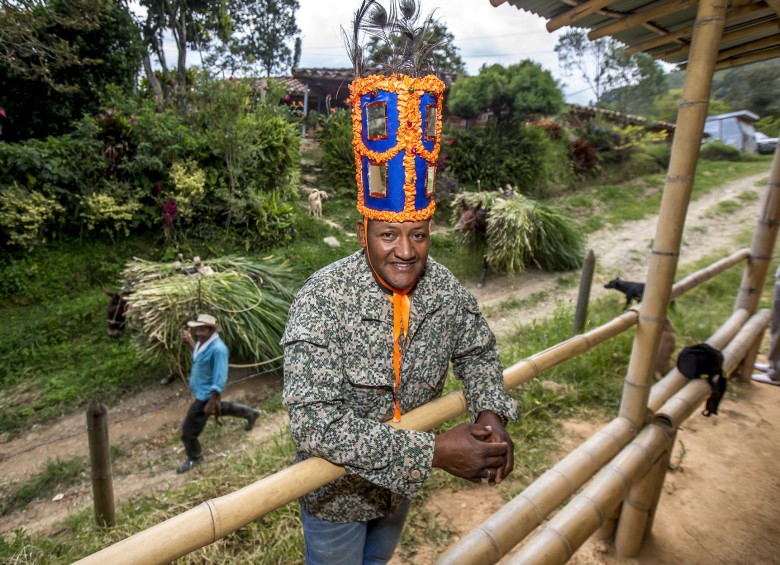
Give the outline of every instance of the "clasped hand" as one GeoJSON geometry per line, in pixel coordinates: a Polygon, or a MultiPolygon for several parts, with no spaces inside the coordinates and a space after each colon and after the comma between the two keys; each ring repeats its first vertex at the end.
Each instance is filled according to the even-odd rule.
{"type": "Polygon", "coordinates": [[[436,436],[433,465],[457,476],[476,483],[486,478],[491,485],[500,483],[513,469],[514,461],[512,440],[504,429],[501,419],[493,412],[483,412],[475,424],[461,424],[436,436]]]}

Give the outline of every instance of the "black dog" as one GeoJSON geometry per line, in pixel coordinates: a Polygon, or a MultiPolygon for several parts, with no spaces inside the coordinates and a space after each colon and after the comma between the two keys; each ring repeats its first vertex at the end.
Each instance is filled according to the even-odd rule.
{"type": "Polygon", "coordinates": [[[623,281],[618,278],[615,278],[603,286],[608,289],[616,289],[622,292],[626,295],[626,301],[624,310],[628,309],[633,301],[640,302],[642,301],[645,288],[645,283],[627,281],[623,281]]]}

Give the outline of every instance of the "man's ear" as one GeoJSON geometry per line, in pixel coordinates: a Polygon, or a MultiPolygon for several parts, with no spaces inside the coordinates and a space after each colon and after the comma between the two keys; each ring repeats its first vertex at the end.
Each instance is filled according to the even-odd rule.
{"type": "Polygon", "coordinates": [[[367,243],[366,238],[364,223],[362,219],[356,222],[356,232],[358,243],[361,248],[365,248],[367,243]]]}

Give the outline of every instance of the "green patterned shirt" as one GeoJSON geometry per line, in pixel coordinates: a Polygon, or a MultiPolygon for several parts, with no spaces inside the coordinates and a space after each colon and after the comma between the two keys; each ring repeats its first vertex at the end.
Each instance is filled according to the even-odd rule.
{"type": "MultiPolygon", "coordinates": [[[[377,284],[361,250],[318,271],[309,278],[293,302],[282,343],[284,347],[284,376],[283,399],[290,413],[290,426],[300,462],[314,455],[345,467],[348,474],[300,499],[307,511],[320,519],[341,522],[368,520],[392,513],[404,498],[415,495],[431,471],[435,437],[433,433],[394,429],[382,423],[393,418],[395,376],[393,368],[393,305],[377,284]]],[[[476,300],[446,268],[429,258],[425,272],[411,294],[410,320],[401,369],[400,402],[403,414],[440,396],[451,360],[455,376],[462,380],[472,421],[484,410],[492,410],[506,420],[519,418],[518,404],[504,392],[501,366],[494,337],[480,312],[476,300]]]]}

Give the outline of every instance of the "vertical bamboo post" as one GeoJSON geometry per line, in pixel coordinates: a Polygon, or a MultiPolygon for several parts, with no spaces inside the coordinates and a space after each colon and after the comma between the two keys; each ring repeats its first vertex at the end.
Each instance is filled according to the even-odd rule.
{"type": "Polygon", "coordinates": [[[93,499],[96,523],[102,527],[115,526],[115,514],[111,466],[109,448],[109,442],[107,418],[107,409],[97,398],[93,397],[86,411],[89,448],[90,456],[93,499]]]}
{"type": "Polygon", "coordinates": [[[671,287],[679,256],[680,244],[691,193],[711,88],[713,70],[724,23],[727,0],[704,0],[699,5],[690,52],[689,64],[680,104],[670,163],[665,185],[652,253],[649,261],[647,282],[621,403],[620,415],[628,418],[639,427],[643,426],[652,374],[652,366],[671,293],[671,287]]]}
{"type": "Polygon", "coordinates": [[[586,323],[588,306],[595,266],[595,255],[592,249],[588,251],[583,267],[575,313],[573,332],[577,334],[581,333],[586,323]]]}
{"type": "Polygon", "coordinates": [[[773,160],[770,170],[768,185],[763,207],[753,237],[750,256],[746,266],[734,309],[744,308],[753,313],[757,308],[773,252],[780,223],[780,144],[775,151],[773,160]]]}
{"type": "Polygon", "coordinates": [[[662,486],[665,473],[676,435],[676,431],[669,439],[668,446],[655,462],[652,467],[638,483],[632,487],[623,503],[621,515],[616,534],[616,548],[620,558],[634,557],[639,553],[644,534],[650,531],[646,526],[650,521],[650,517],[655,507],[657,490],[660,494],[660,488],[655,488],[662,486]],[[643,535],[635,535],[640,531],[643,535]]]}
{"type": "MultiPolygon", "coordinates": [[[[698,6],[682,98],[680,103],[670,162],[651,256],[649,261],[647,282],[621,401],[620,414],[641,428],[644,423],[652,380],[653,362],[671,294],[673,280],[679,257],[681,240],[690,199],[712,84],[712,76],[724,25],[727,0],[702,0],[698,6]]],[[[633,532],[640,540],[625,541],[631,536],[625,534],[616,536],[617,553],[623,553],[626,543],[640,545],[644,536],[644,529],[633,532]]],[[[624,518],[622,513],[617,530],[624,518]]]]}
{"type": "Polygon", "coordinates": [[[741,363],[737,373],[737,378],[739,382],[746,383],[750,383],[754,368],[755,361],[763,340],[765,331],[762,331],[755,340],[755,342],[741,363]]]}
{"type": "Polygon", "coordinates": [[[666,475],[667,474],[677,436],[676,429],[669,442],[669,449],[665,452],[659,465],[658,471],[657,480],[654,486],[654,494],[650,509],[649,514],[644,533],[646,535],[650,533],[656,513],[666,475]]]}

